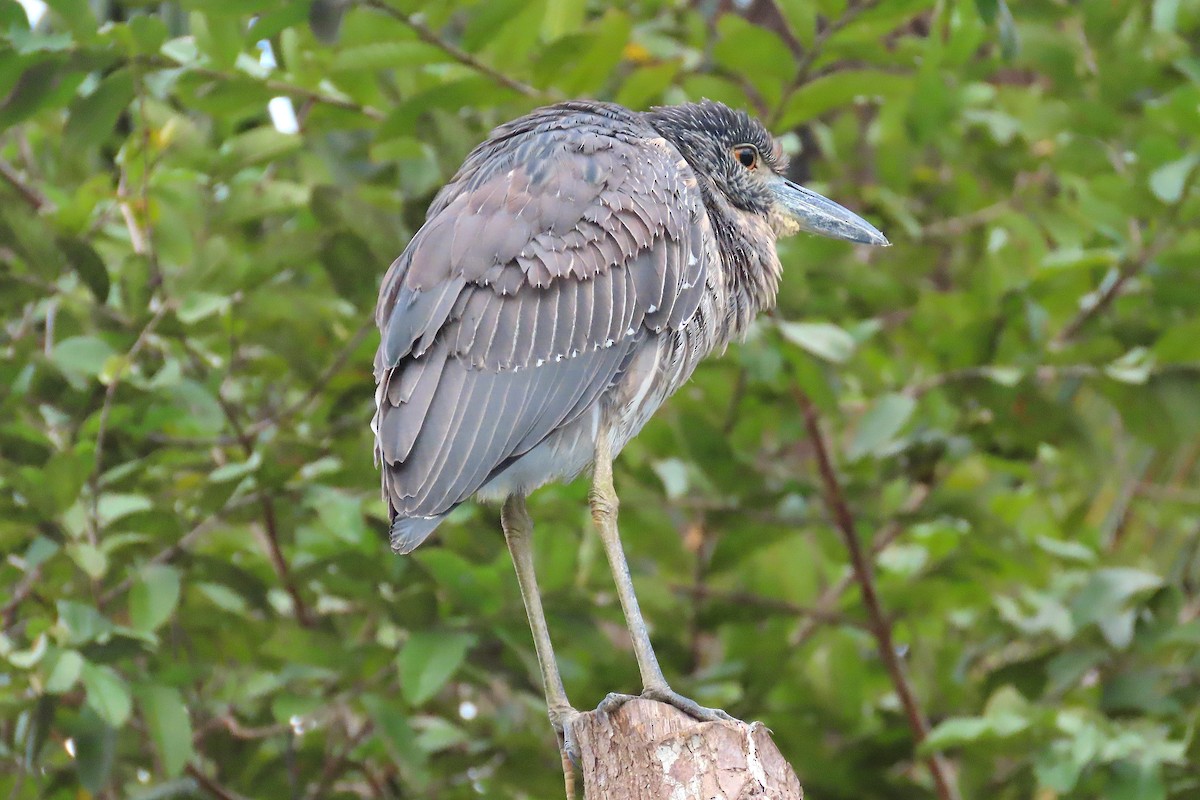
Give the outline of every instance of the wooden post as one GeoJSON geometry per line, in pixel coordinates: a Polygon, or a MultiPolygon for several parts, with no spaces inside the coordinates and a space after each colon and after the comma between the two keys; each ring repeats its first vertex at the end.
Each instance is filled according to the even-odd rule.
{"type": "Polygon", "coordinates": [[[802,800],[803,794],[798,778],[774,744],[767,729],[759,723],[698,722],[670,705],[638,698],[627,703],[609,716],[594,711],[584,714],[573,723],[584,784],[584,800],[802,800]]]}

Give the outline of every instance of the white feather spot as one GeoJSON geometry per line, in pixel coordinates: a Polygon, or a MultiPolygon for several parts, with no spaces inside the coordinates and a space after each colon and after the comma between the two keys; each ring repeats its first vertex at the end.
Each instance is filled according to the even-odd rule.
{"type": "Polygon", "coordinates": [[[657,311],[659,307],[655,304],[650,304],[647,309],[647,313],[651,313],[651,314],[657,311]]]}

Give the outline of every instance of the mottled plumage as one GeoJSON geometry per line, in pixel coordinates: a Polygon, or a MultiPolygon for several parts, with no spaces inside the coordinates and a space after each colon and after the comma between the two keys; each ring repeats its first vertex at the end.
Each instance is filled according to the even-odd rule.
{"type": "Polygon", "coordinates": [[[696,162],[722,155],[729,180],[745,169],[727,153],[737,143],[754,143],[770,166],[782,172],[781,155],[767,131],[746,115],[713,102],[636,114],[616,105],[576,102],[544,108],[495,130],[433,201],[423,226],[384,277],[376,318],[383,337],[376,359],[377,413],[374,423],[385,496],[393,517],[393,547],[405,553],[416,547],[454,506],[477,493],[501,499],[514,491],[528,492],[550,479],[573,477],[590,463],[598,430],[620,422],[617,450],[690,375],[699,359],[742,331],[758,310],[773,303],[780,270],[774,247],[767,191],[730,198],[696,162]],[[734,216],[738,207],[762,214],[734,216]]]}
{"type": "MultiPolygon", "coordinates": [[[[780,147],[758,122],[721,104],[707,102],[635,112],[609,103],[570,102],[544,108],[500,127],[472,153],[430,206],[425,223],[384,276],[376,316],[382,339],[375,359],[377,410],[373,424],[394,549],[405,554],[422,543],[455,506],[473,496],[504,501],[501,519],[530,621],[552,721],[570,754],[573,711],[564,693],[537,589],[524,496],[549,480],[573,477],[593,464],[592,514],[610,562],[647,696],[672,704],[699,719],[729,718],[671,691],[656,661],[619,541],[611,460],[666,399],[688,379],[701,359],[743,332],[758,312],[774,303],[781,273],[774,238],[804,230],[855,242],[887,244],[881,233],[842,207],[786,180],[780,147]]],[[[628,697],[621,694],[604,701],[609,711],[628,697]]]]}

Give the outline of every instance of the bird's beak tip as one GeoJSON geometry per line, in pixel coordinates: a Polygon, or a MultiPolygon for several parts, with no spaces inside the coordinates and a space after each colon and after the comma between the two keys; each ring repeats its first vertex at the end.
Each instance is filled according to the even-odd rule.
{"type": "Polygon", "coordinates": [[[863,243],[871,246],[884,247],[891,247],[892,243],[887,238],[884,234],[876,229],[872,233],[863,243]]]}
{"type": "Polygon", "coordinates": [[[891,244],[884,234],[864,219],[829,199],[785,179],[779,179],[773,186],[777,202],[795,222],[800,230],[831,238],[873,246],[887,247],[891,244]]]}

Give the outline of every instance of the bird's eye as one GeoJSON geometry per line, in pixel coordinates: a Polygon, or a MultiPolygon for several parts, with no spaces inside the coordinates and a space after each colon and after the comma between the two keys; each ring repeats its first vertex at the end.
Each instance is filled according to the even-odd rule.
{"type": "Polygon", "coordinates": [[[747,169],[755,169],[758,164],[759,155],[757,149],[751,145],[740,145],[734,148],[734,153],[735,157],[741,165],[747,169]]]}

